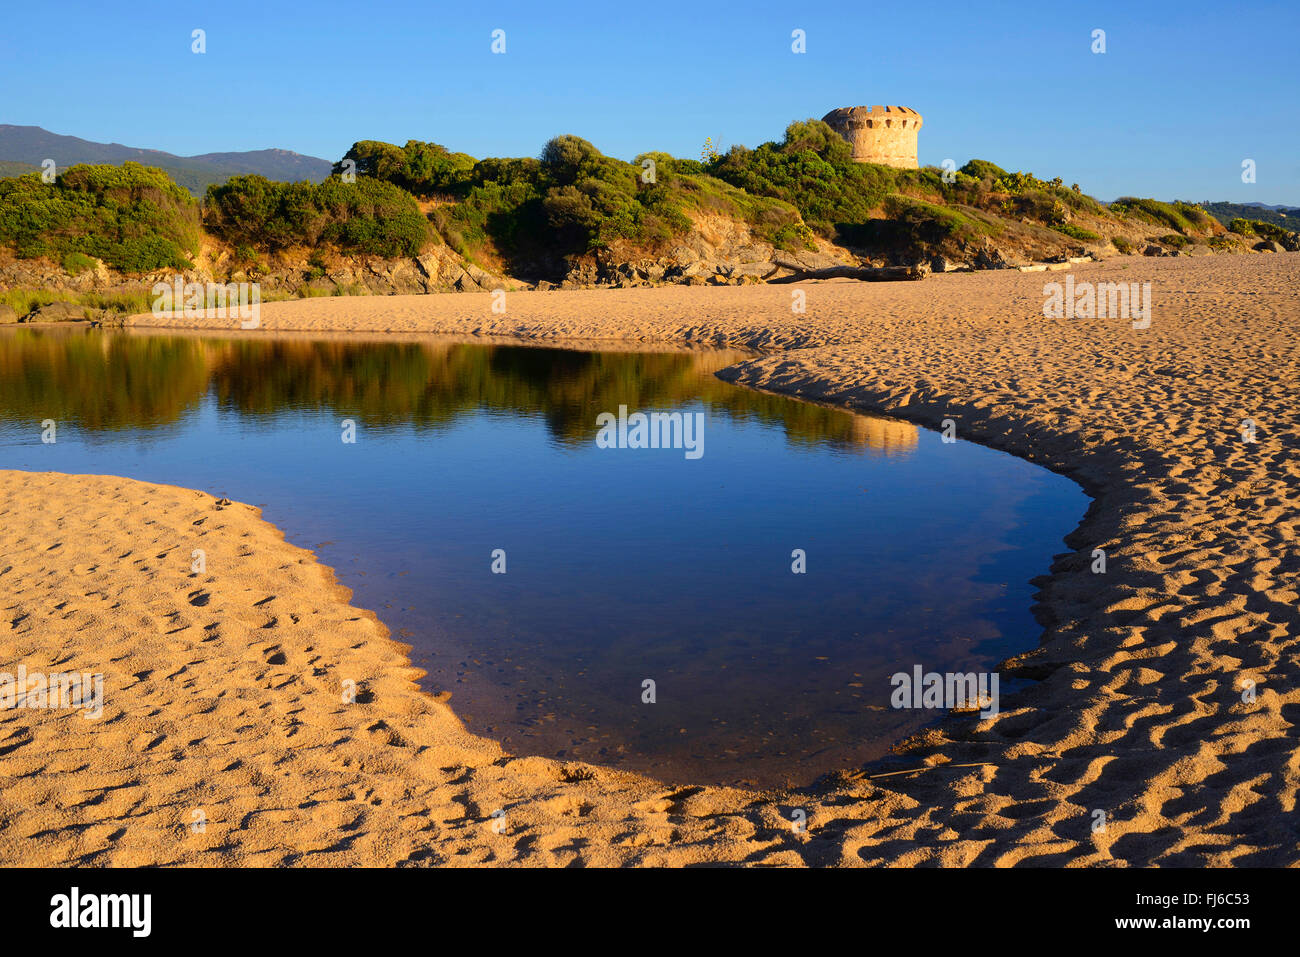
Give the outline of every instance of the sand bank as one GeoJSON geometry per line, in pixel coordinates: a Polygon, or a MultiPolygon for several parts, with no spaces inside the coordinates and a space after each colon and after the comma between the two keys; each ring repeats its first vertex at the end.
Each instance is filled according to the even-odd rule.
{"type": "MultiPolygon", "coordinates": [[[[401,649],[306,552],[289,544],[251,508],[190,491],[111,478],[0,472],[0,586],[10,627],[0,632],[0,665],[104,671],[104,718],[91,722],[70,711],[0,710],[0,861],[5,863],[472,864],[490,863],[1100,865],[1300,863],[1297,586],[1300,483],[1296,342],[1300,329],[1300,254],[1183,259],[1120,259],[1077,267],[1077,281],[1152,282],[1151,328],[1116,319],[1044,319],[1043,284],[1064,276],[1002,272],[936,276],[923,282],[509,293],[503,315],[486,295],[318,299],[263,305],[259,331],[490,334],[545,340],[689,342],[764,351],[721,374],[736,383],[933,424],[952,417],[959,438],[1005,449],[1075,478],[1096,500],[1039,586],[1043,644],[1002,671],[1040,678],[984,723],[955,717],[908,743],[905,759],[925,772],[878,778],[850,770],[792,794],[674,787],[590,766],[512,757],[464,731],[448,708],[417,692],[401,649]],[[190,572],[192,548],[206,549],[207,573],[190,572]],[[1093,573],[1093,549],[1106,550],[1106,573],[1093,573]],[[806,292],[806,313],[791,312],[793,291],[806,292]],[[342,701],[347,680],[362,689],[355,703],[342,701]],[[790,826],[793,809],[807,813],[807,831],[790,826]],[[1244,419],[1253,420],[1255,443],[1242,441],[1244,419]]],[[[132,325],[204,325],[143,315],[132,325]]]]}

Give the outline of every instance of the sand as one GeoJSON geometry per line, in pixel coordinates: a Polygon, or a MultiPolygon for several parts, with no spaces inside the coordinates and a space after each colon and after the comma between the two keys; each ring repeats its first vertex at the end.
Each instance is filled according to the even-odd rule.
{"type": "MultiPolygon", "coordinates": [[[[465,731],[447,706],[418,691],[401,646],[307,552],[288,543],[250,507],[195,492],[115,478],[0,472],[0,590],[9,627],[0,631],[0,668],[99,669],[105,674],[104,718],[91,722],[70,711],[0,710],[0,862],[7,864],[682,864],[724,862],[758,865],[1293,865],[1300,862],[1297,572],[1300,568],[1296,334],[1300,334],[1300,254],[1150,260],[1129,257],[1073,268],[1075,280],[1152,282],[1151,328],[1136,330],[1124,319],[1044,319],[1042,285],[1065,275],[998,272],[934,276],[920,283],[806,282],[807,312],[791,313],[792,286],[509,293],[503,315],[486,295],[319,299],[263,305],[259,335],[271,331],[441,332],[530,338],[709,343],[765,351],[721,373],[745,385],[934,425],[952,417],[959,437],[1018,454],[1076,479],[1096,501],[1038,582],[1042,643],[1001,670],[1035,679],[988,721],[954,715],[905,744],[901,766],[927,770],[884,777],[850,769],[794,793],[676,787],[596,767],[512,756],[465,731]],[[191,572],[192,549],[206,550],[206,573],[191,572]],[[1106,550],[1106,573],[1093,573],[1093,548],[1106,550]],[[346,680],[363,689],[356,702],[342,700],[346,680]],[[1255,421],[1257,442],[1242,441],[1245,418],[1255,421]],[[807,813],[807,829],[791,826],[794,809],[807,813]]],[[[204,323],[142,316],[133,325],[196,326],[204,323]]]]}

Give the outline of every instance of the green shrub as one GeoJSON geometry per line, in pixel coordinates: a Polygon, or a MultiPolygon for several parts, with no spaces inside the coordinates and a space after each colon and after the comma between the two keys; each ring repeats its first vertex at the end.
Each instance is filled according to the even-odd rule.
{"type": "Polygon", "coordinates": [[[1075,239],[1086,242],[1098,241],[1101,237],[1096,233],[1078,226],[1070,224],[1055,224],[1050,227],[1063,234],[1075,239]]]}
{"type": "Polygon", "coordinates": [[[209,187],[205,205],[205,223],[214,234],[231,241],[273,250],[296,246],[332,245],[347,251],[390,257],[417,255],[431,236],[428,223],[412,196],[395,185],[367,176],[347,184],[334,175],[321,184],[272,182],[258,175],[236,176],[223,185],[209,187]]]}
{"type": "Polygon", "coordinates": [[[588,177],[596,171],[604,157],[591,143],[579,137],[571,135],[562,135],[553,138],[545,144],[539,158],[544,171],[558,184],[571,184],[581,177],[588,177]]]}
{"type": "Polygon", "coordinates": [[[97,260],[80,252],[69,252],[62,258],[62,265],[65,271],[72,277],[95,268],[97,260]]]}
{"type": "Polygon", "coordinates": [[[327,264],[319,250],[314,250],[309,256],[307,261],[308,265],[308,269],[306,272],[306,280],[310,282],[323,277],[326,273],[327,269],[327,264]]]}
{"type": "Polygon", "coordinates": [[[1234,223],[1242,222],[1246,230],[1242,235],[1258,236],[1280,242],[1288,239],[1293,235],[1292,231],[1266,221],[1258,220],[1233,220],[1234,223]]]}
{"type": "Polygon", "coordinates": [[[958,171],[976,180],[983,181],[991,184],[1006,178],[1009,173],[995,164],[985,160],[971,159],[958,171]]]}
{"type": "Polygon", "coordinates": [[[1112,244],[1118,252],[1124,255],[1131,254],[1134,250],[1134,244],[1129,240],[1121,236],[1115,236],[1110,239],[1112,244]]]}
{"type": "Polygon", "coordinates": [[[986,224],[956,209],[939,206],[898,194],[892,194],[885,200],[884,209],[888,217],[907,227],[914,242],[925,248],[934,248],[948,238],[961,243],[968,242],[990,232],[986,224]]]}
{"type": "Polygon", "coordinates": [[[1252,221],[1242,218],[1233,218],[1227,227],[1229,231],[1245,236],[1255,236],[1255,230],[1252,221]]]}
{"type": "Polygon", "coordinates": [[[703,172],[703,164],[662,153],[642,154],[632,164],[601,154],[594,145],[576,136],[564,135],[547,142],[538,159],[482,159],[469,174],[470,186],[461,202],[433,213],[434,225],[454,250],[472,259],[484,251],[518,260],[532,261],[557,254],[580,254],[624,242],[650,250],[664,247],[691,229],[691,211],[715,212],[746,220],[759,237],[784,248],[806,244],[810,238],[795,208],[773,199],[751,196],[703,172]],[[644,176],[646,158],[655,161],[653,182],[644,176]]]}
{"type": "Polygon", "coordinates": [[[776,198],[796,208],[809,229],[829,238],[870,220],[889,194],[908,186],[934,191],[945,189],[938,171],[899,170],[892,167],[853,162],[849,145],[824,122],[810,120],[790,124],[781,143],[766,143],[753,150],[738,145],[707,166],[709,173],[750,195],[776,198]]]}
{"type": "Polygon", "coordinates": [[[197,207],[190,194],[173,183],[163,171],[128,161],[121,166],[78,165],[67,168],[52,184],[43,183],[38,173],[0,180],[0,240],[11,245],[20,258],[47,256],[61,262],[73,254],[99,259],[123,272],[140,273],[165,268],[187,268],[192,265],[187,255],[197,254],[200,236],[197,207]]]}
{"type": "Polygon", "coordinates": [[[376,141],[360,141],[355,143],[331,171],[338,176],[350,170],[348,161],[354,163],[357,177],[370,177],[394,184],[415,195],[426,197],[441,194],[461,196],[469,189],[475,159],[467,154],[451,152],[440,144],[411,140],[403,147],[376,141]]]}

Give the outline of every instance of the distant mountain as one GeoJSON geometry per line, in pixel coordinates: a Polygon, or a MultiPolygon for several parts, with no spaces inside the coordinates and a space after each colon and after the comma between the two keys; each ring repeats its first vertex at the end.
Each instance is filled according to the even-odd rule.
{"type": "Polygon", "coordinates": [[[1300,208],[1288,207],[1284,205],[1268,205],[1260,203],[1247,203],[1211,202],[1207,201],[1198,204],[1226,226],[1233,218],[1240,218],[1263,221],[1294,231],[1300,230],[1300,208]]]}
{"type": "Polygon", "coordinates": [[[116,143],[104,144],[52,133],[39,127],[0,124],[0,175],[10,176],[31,170],[15,168],[15,164],[24,164],[36,168],[47,158],[54,159],[59,170],[79,163],[120,164],[128,160],[163,169],[180,185],[196,195],[202,195],[210,183],[222,183],[234,175],[256,173],[274,180],[289,181],[308,180],[319,183],[329,176],[331,161],[278,149],[237,152],[212,153],[184,157],[156,150],[127,147],[116,143]]]}

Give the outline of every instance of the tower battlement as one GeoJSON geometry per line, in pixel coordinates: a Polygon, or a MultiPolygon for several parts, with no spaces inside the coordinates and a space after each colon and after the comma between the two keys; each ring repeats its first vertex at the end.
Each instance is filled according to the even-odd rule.
{"type": "Polygon", "coordinates": [[[822,119],[851,145],[853,161],[875,163],[903,168],[918,168],[917,150],[918,134],[923,121],[920,113],[908,107],[875,105],[840,108],[827,113],[822,119]]]}

